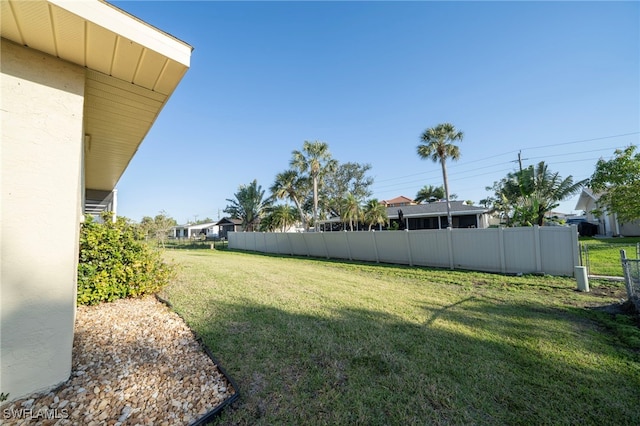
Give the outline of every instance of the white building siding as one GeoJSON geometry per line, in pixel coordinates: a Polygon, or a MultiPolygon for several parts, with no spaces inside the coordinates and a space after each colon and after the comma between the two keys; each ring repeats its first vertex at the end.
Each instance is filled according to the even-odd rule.
{"type": "Polygon", "coordinates": [[[82,126],[85,72],[83,68],[2,39],[1,81],[1,198],[0,314],[1,318],[0,371],[1,392],[10,394],[10,399],[18,398],[34,391],[48,388],[66,380],[70,375],[75,306],[79,227],[81,207],[81,175],[83,130],[82,126]]]}

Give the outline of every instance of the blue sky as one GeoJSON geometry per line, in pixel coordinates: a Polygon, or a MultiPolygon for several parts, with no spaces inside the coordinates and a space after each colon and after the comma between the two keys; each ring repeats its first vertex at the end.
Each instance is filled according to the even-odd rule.
{"type": "MultiPolygon", "coordinates": [[[[611,158],[614,149],[640,143],[640,2],[225,2],[117,1],[113,4],[194,46],[191,66],[118,184],[118,214],[137,220],[164,210],[179,222],[210,217],[217,220],[239,186],[255,179],[267,190],[277,173],[287,169],[293,150],[300,149],[304,140],[327,142],[335,159],[371,164],[373,198],[388,199],[401,195],[413,197],[424,184],[442,185],[441,165],[417,157],[416,148],[423,130],[448,121],[464,132],[460,161],[448,165],[451,190],[462,200],[478,201],[490,194],[484,189],[515,169],[519,150],[525,166],[543,161],[564,177],[571,175],[577,180],[589,177],[598,158],[611,158]]],[[[572,213],[577,198],[564,202],[557,210],[572,213]]]]}

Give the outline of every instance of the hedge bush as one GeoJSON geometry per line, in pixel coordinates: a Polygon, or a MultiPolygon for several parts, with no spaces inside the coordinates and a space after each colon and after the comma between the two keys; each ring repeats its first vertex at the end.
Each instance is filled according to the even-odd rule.
{"type": "Polygon", "coordinates": [[[98,223],[89,216],[81,228],[79,262],[78,266],[77,303],[89,305],[129,297],[134,297],[157,292],[167,284],[174,275],[173,267],[162,260],[160,251],[139,240],[139,231],[124,218],[118,218],[114,224],[109,212],[103,215],[104,223],[98,223]]]}

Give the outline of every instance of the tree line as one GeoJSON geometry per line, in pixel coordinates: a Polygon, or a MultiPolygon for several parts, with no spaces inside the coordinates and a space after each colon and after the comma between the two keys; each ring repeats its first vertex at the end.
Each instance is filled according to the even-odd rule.
{"type": "MultiPolygon", "coordinates": [[[[344,229],[355,230],[360,222],[370,229],[375,226],[387,224],[386,208],[375,198],[371,198],[373,178],[367,175],[372,165],[352,162],[341,163],[331,155],[328,143],[319,141],[304,141],[301,149],[292,151],[289,167],[276,175],[267,192],[256,180],[239,187],[223,211],[232,217],[241,220],[243,228],[248,231],[284,231],[299,223],[304,230],[317,229],[319,221],[339,217],[344,229]]],[[[493,194],[480,201],[481,205],[500,217],[506,226],[522,226],[543,225],[546,215],[564,201],[575,195],[586,185],[604,194],[601,200],[601,209],[617,213],[621,220],[634,220],[640,218],[639,197],[632,195],[640,193],[637,181],[640,174],[640,154],[635,154],[635,145],[615,153],[615,158],[609,161],[600,160],[591,179],[586,179],[575,182],[572,176],[563,177],[552,171],[544,161],[508,173],[505,177],[485,188],[493,194]],[[626,167],[627,178],[614,176],[615,172],[622,175],[626,167]]],[[[448,223],[452,223],[450,201],[458,197],[450,192],[447,172],[448,161],[457,161],[461,155],[459,145],[465,134],[450,123],[443,123],[422,132],[416,152],[420,158],[439,163],[442,171],[442,186],[425,185],[416,193],[415,202],[445,201],[447,208],[448,223]]]]}
{"type": "MultiPolygon", "coordinates": [[[[246,231],[285,231],[296,225],[305,230],[318,229],[318,221],[339,217],[341,228],[346,230],[367,229],[389,224],[385,206],[375,198],[371,198],[373,178],[368,175],[372,165],[353,162],[341,163],[332,156],[327,143],[319,141],[304,141],[301,149],[293,151],[287,168],[276,175],[272,184],[266,190],[255,180],[238,188],[223,211],[231,217],[240,220],[246,231]]],[[[504,226],[522,226],[543,225],[549,212],[587,186],[601,197],[595,214],[614,213],[622,223],[640,219],[640,158],[636,145],[632,145],[622,150],[615,150],[613,158],[609,160],[599,159],[592,177],[575,182],[572,176],[563,177],[551,170],[543,160],[535,165],[522,166],[486,188],[492,194],[478,202],[491,213],[499,216],[504,226]]],[[[449,123],[443,123],[422,132],[416,151],[419,158],[439,163],[442,171],[442,185],[427,184],[420,188],[415,197],[417,203],[440,201],[446,202],[448,223],[452,223],[450,201],[458,197],[450,191],[447,173],[447,163],[460,159],[461,151],[458,145],[464,138],[464,133],[449,123]]],[[[162,210],[156,217],[145,216],[139,225],[141,235],[146,239],[156,239],[163,245],[171,228],[178,223],[162,210]]]]}

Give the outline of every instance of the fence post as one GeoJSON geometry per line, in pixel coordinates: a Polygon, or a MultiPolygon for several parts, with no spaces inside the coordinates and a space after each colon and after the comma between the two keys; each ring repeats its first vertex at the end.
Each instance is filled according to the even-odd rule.
{"type": "Polygon", "coordinates": [[[296,233],[297,234],[293,234],[287,233],[287,241],[289,244],[289,251],[291,256],[295,255],[294,254],[293,247],[293,243],[292,245],[291,239],[293,235],[299,235],[296,233]]]}
{"type": "Polygon", "coordinates": [[[375,230],[373,230],[371,231],[373,242],[374,250],[376,259],[376,263],[379,263],[379,256],[377,246],[376,234],[375,230]]]}
{"type": "Polygon", "coordinates": [[[303,233],[302,236],[303,241],[305,246],[306,256],[309,257],[310,257],[310,251],[308,245],[307,239],[306,237],[307,233],[303,233]]]}
{"type": "Polygon", "coordinates": [[[498,242],[500,259],[501,273],[506,273],[506,257],[505,253],[504,234],[504,228],[500,226],[498,229],[498,242]]]}
{"type": "Polygon", "coordinates": [[[628,269],[628,264],[626,256],[626,252],[623,248],[620,252],[621,260],[627,293],[629,299],[632,299],[633,293],[633,287],[631,284],[631,275],[628,269]]]}
{"type": "MultiPolygon", "coordinates": [[[[534,225],[533,230],[534,248],[535,254],[536,268],[536,272],[542,272],[541,255],[541,248],[540,233],[540,229],[539,225],[534,225]]],[[[571,265],[574,266],[576,265],[571,265]]]]}
{"type": "Polygon", "coordinates": [[[325,236],[323,231],[320,231],[322,235],[323,244],[324,244],[326,258],[329,259],[329,255],[328,248],[326,241],[325,236]]]}
{"type": "Polygon", "coordinates": [[[450,269],[454,270],[454,259],[453,248],[452,233],[452,229],[450,226],[446,228],[447,232],[448,249],[449,259],[450,269]]]}
{"type": "Polygon", "coordinates": [[[576,277],[577,282],[578,290],[584,292],[589,292],[589,285],[587,273],[585,267],[581,266],[574,266],[574,274],[576,277]]]}
{"type": "Polygon", "coordinates": [[[589,244],[585,244],[584,246],[585,250],[585,257],[587,272],[588,275],[590,275],[590,268],[589,249],[589,244]]]}
{"type": "Polygon", "coordinates": [[[348,234],[349,236],[349,232],[345,230],[345,236],[348,253],[349,259],[351,262],[352,258],[351,249],[348,234]]]}
{"type": "MultiPolygon", "coordinates": [[[[580,245],[578,237],[577,226],[574,230],[573,225],[569,228],[572,235],[572,242],[573,262],[573,266],[580,265],[582,266],[581,262],[580,249],[580,245]]],[[[588,270],[587,273],[588,276],[588,270]]]]}
{"type": "Polygon", "coordinates": [[[408,256],[409,266],[413,266],[412,256],[411,249],[409,233],[409,229],[405,229],[406,240],[407,246],[407,252],[408,256]]]}

